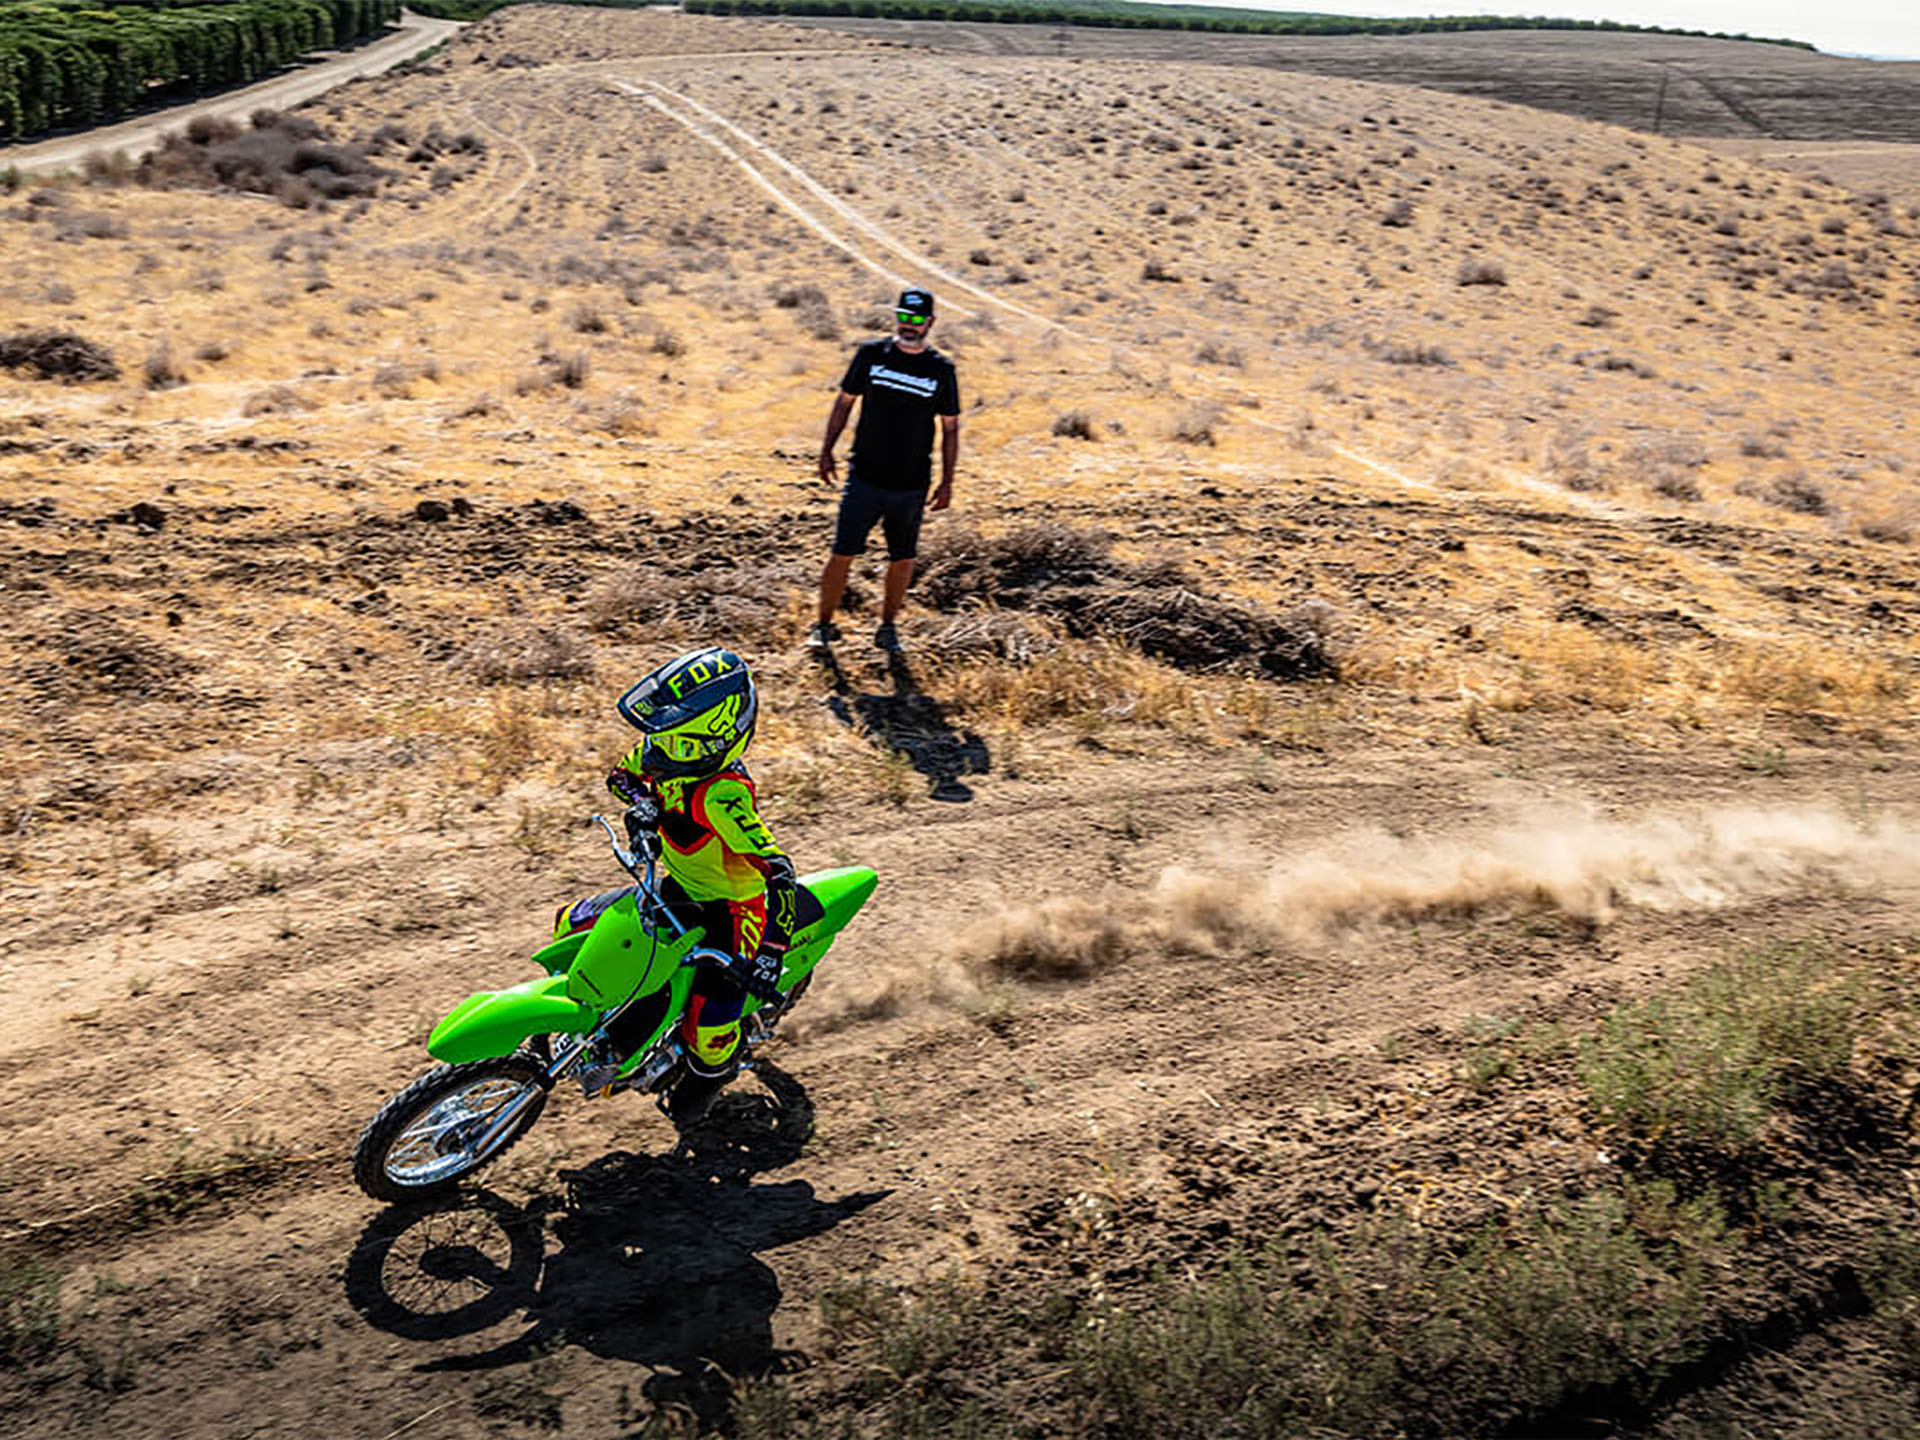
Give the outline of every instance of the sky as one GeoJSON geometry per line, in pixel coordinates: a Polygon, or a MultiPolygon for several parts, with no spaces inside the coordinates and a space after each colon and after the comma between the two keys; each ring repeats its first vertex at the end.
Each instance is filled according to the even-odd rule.
{"type": "Polygon", "coordinates": [[[1566,17],[1793,39],[1809,42],[1828,53],[1920,60],[1920,0],[1828,0],[1818,4],[1805,0],[1572,0],[1410,0],[1397,4],[1392,0],[1203,0],[1207,3],[1275,10],[1294,9],[1340,14],[1383,16],[1495,14],[1566,17]]]}

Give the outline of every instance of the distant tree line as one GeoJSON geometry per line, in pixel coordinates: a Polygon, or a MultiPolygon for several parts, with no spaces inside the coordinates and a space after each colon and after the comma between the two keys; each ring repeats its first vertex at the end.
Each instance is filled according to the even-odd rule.
{"type": "Polygon", "coordinates": [[[1066,25],[1100,28],[1142,28],[1290,35],[1390,34],[1485,30],[1578,30],[1653,33],[1769,43],[1812,50],[1808,42],[1716,32],[1553,17],[1480,16],[1377,18],[1298,12],[1264,12],[1133,4],[1118,0],[974,0],[680,0],[687,12],[723,15],[839,15],[887,19],[1066,25]]]}
{"type": "Polygon", "coordinates": [[[304,53],[365,37],[398,18],[401,0],[219,0],[180,4],[169,0],[11,0],[0,4],[0,140],[21,138],[57,128],[81,127],[113,120],[143,106],[247,83],[291,63],[304,53]]]}

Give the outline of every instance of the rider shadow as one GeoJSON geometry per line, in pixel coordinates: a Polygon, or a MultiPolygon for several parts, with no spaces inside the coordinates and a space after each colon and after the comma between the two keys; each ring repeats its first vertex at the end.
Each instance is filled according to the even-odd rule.
{"type": "Polygon", "coordinates": [[[973,799],[973,791],[959,777],[989,772],[990,756],[986,743],[976,732],[957,730],[945,715],[944,705],[919,687],[905,656],[897,652],[888,653],[887,665],[892,688],[891,693],[855,693],[838,659],[829,652],[820,657],[833,688],[827,707],[842,723],[867,733],[890,751],[903,754],[916,771],[929,779],[932,799],[963,803],[973,799]]]}
{"type": "Polygon", "coordinates": [[[368,1227],[347,1266],[348,1297],[371,1324],[407,1339],[447,1340],[486,1329],[521,1309],[530,1323],[523,1332],[486,1352],[428,1360],[422,1371],[483,1371],[528,1361],[564,1344],[650,1369],[641,1391],[653,1404],[693,1410],[704,1428],[722,1427],[728,1417],[732,1380],[775,1372],[789,1359],[774,1347],[771,1320],[783,1297],[777,1278],[758,1253],[820,1234],[892,1193],[883,1189],[821,1202],[805,1180],[761,1184],[754,1177],[795,1161],[812,1130],[812,1108],[800,1084],[765,1062],[757,1070],[769,1093],[730,1090],[717,1102],[709,1119],[663,1156],[616,1152],[559,1176],[566,1190],[517,1208],[483,1190],[422,1210],[386,1212],[368,1227]],[[544,1255],[548,1230],[561,1248],[544,1255]]]}

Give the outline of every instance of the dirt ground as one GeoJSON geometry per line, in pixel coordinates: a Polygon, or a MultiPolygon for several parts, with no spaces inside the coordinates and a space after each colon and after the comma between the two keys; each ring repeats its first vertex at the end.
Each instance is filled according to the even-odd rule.
{"type": "Polygon", "coordinates": [[[1179,60],[1221,65],[1248,65],[1421,87],[1572,115],[1664,135],[1695,137],[1766,137],[1774,140],[1920,142],[1920,62],[1869,61],[1789,47],[1681,36],[1513,30],[1401,36],[1262,36],[823,17],[780,22],[967,53],[1109,61],[1123,59],[1179,60]]]}
{"type": "MultiPolygon", "coordinates": [[[[1895,201],[1657,137],[1433,91],[1178,59],[958,55],[764,23],[520,6],[467,29],[426,69],[356,83],[303,112],[389,173],[365,196],[268,195],[71,182],[6,197],[0,291],[19,330],[68,332],[112,355],[115,379],[40,374],[83,352],[23,342],[0,380],[0,726],[10,801],[0,842],[0,1220],[5,1388],[25,1434],[445,1436],[740,1428],[732,1380],[776,1379],[862,1433],[904,1433],[845,1400],[822,1298],[854,1278],[918,1295],[957,1285],[1006,1310],[1144,1295],[1154,1275],[1203,1276],[1237,1247],[1305,1247],[1388,1213],[1441,1235],[1619,1174],[1621,1139],[1581,1099],[1568,1066],[1490,1080],[1488,1037],[1555,1027],[1571,1037],[1753,945],[1815,939],[1907,983],[1920,950],[1911,369],[1920,223],[1895,201]],[[618,878],[584,817],[621,742],[610,696],[662,656],[711,637],[748,655],[767,697],[756,768],[777,834],[805,869],[870,862],[883,880],[777,1046],[686,1147],[647,1104],[565,1095],[461,1208],[384,1213],[353,1190],[345,1160],[362,1123],[425,1063],[426,1031],[466,993],[522,980],[556,903],[618,878]],[[834,502],[813,461],[839,367],[904,279],[931,285],[962,380],[964,451],[956,513],[933,519],[904,663],[852,642],[827,669],[797,651],[834,502]]],[[[1704,1360],[1587,1433],[1810,1435],[1837,1416],[1916,1414],[1887,1347],[1835,1276],[1914,1213],[1912,1106],[1869,1147],[1797,1160],[1794,1212],[1704,1360]]],[[[1103,1435],[1046,1356],[1011,1347],[962,1377],[1041,1435],[1103,1435]]],[[[850,598],[855,643],[876,606],[871,574],[850,598]]]]}

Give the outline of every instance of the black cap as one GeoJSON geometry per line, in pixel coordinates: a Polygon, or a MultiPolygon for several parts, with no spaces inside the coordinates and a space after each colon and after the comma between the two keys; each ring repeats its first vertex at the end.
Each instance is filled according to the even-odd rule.
{"type": "Polygon", "coordinates": [[[917,315],[932,315],[934,311],[934,299],[930,292],[919,289],[908,289],[901,292],[896,306],[898,310],[917,315]]]}

